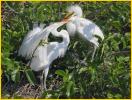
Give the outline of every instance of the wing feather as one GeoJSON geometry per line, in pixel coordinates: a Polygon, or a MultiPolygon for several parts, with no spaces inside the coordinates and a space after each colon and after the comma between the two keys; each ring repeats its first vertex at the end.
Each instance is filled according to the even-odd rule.
{"type": "Polygon", "coordinates": [[[85,33],[88,33],[86,34],[87,36],[87,37],[91,38],[92,35],[96,35],[99,36],[103,41],[104,37],[102,30],[93,22],[87,19],[81,18],[77,20],[81,20],[79,21],[80,23],[80,27],[81,29],[82,27],[81,32],[83,31],[83,35],[85,33]]]}
{"type": "Polygon", "coordinates": [[[30,66],[32,70],[37,71],[41,70],[48,66],[50,65],[48,64],[51,64],[54,59],[58,58],[58,53],[56,52],[57,50],[58,42],[52,42],[48,44],[46,44],[43,46],[39,46],[34,53],[34,55],[31,61],[31,62],[30,66]],[[53,57],[49,59],[49,56],[53,57]]]}

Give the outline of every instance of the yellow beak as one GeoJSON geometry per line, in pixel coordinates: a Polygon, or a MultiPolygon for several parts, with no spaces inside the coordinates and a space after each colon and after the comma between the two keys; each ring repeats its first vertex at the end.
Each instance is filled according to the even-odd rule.
{"type": "Polygon", "coordinates": [[[69,14],[68,12],[62,21],[68,22],[68,19],[72,17],[71,16],[75,13],[74,12],[70,12],[69,14]]]}
{"type": "Polygon", "coordinates": [[[74,13],[75,12],[70,12],[69,14],[68,12],[64,18],[65,19],[69,19],[74,13]]]}

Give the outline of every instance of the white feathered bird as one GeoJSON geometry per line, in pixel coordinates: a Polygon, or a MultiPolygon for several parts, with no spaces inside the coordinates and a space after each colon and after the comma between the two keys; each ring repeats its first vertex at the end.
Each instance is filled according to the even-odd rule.
{"type": "MultiPolygon", "coordinates": [[[[31,59],[30,66],[32,70],[37,71],[43,70],[44,78],[44,80],[42,84],[45,90],[46,90],[46,80],[48,73],[50,64],[56,59],[59,57],[63,57],[67,49],[68,45],[70,41],[68,32],[66,30],[62,30],[59,32],[56,30],[60,27],[66,23],[68,22],[65,20],[63,20],[63,21],[55,23],[49,26],[44,29],[41,27],[37,27],[30,31],[24,39],[18,53],[20,55],[27,58],[27,59],[31,59]],[[47,39],[50,33],[55,36],[58,37],[62,37],[63,39],[63,41],[61,43],[57,42],[50,42],[48,43],[42,42],[40,46],[40,42],[47,39]]],[[[43,80],[43,77],[42,78],[43,80]]]]}
{"type": "Polygon", "coordinates": [[[31,65],[30,66],[32,70],[36,71],[43,70],[44,78],[44,89],[46,89],[46,80],[48,73],[50,64],[56,59],[59,57],[63,57],[67,49],[68,45],[70,41],[69,35],[67,31],[66,30],[62,30],[59,32],[58,33],[57,28],[63,25],[65,23],[61,22],[60,23],[56,23],[56,27],[55,25],[54,29],[51,29],[51,33],[55,36],[58,37],[62,37],[63,39],[64,40],[60,43],[58,42],[50,42],[50,43],[39,46],[34,53],[34,56],[31,61],[31,65]]]}
{"type": "Polygon", "coordinates": [[[95,35],[99,37],[103,40],[104,38],[103,32],[101,30],[96,24],[89,20],[84,18],[82,18],[83,13],[81,7],[77,5],[74,5],[67,8],[67,10],[68,14],[66,15],[64,19],[66,19],[70,16],[68,15],[72,16],[68,19],[69,21],[66,25],[68,33],[72,36],[74,36],[76,32],[77,33],[78,33],[84,38],[90,42],[94,44],[94,50],[93,52],[91,61],[93,61],[94,56],[96,51],[96,49],[99,45],[98,39],[99,38],[95,37],[95,35]]]}

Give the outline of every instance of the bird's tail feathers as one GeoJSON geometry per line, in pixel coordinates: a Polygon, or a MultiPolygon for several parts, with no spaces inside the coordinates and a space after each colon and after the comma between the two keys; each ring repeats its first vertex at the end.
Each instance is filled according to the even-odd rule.
{"type": "Polygon", "coordinates": [[[95,35],[99,37],[103,40],[104,40],[104,36],[102,31],[100,29],[98,32],[94,32],[94,36],[95,35]]]}

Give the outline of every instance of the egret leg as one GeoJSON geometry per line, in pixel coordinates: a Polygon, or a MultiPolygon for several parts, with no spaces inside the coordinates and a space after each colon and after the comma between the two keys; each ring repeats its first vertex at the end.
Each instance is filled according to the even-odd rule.
{"type": "Polygon", "coordinates": [[[42,72],[42,75],[40,79],[41,83],[41,90],[43,93],[44,86],[44,82],[43,84],[44,80],[44,69],[42,72]]]}
{"type": "Polygon", "coordinates": [[[47,90],[46,85],[46,81],[49,69],[49,67],[46,67],[44,71],[44,76],[45,74],[44,79],[44,89],[47,90]]]}
{"type": "Polygon", "coordinates": [[[41,87],[42,91],[41,89],[42,93],[44,91],[42,90],[47,90],[46,85],[46,81],[49,69],[49,67],[48,67],[44,69],[42,73],[41,79],[41,83],[42,89],[41,87]]]}
{"type": "Polygon", "coordinates": [[[91,62],[93,62],[93,61],[97,47],[99,46],[98,39],[95,37],[94,37],[89,41],[92,42],[94,46],[94,50],[92,56],[91,62]]]}
{"type": "Polygon", "coordinates": [[[94,45],[94,50],[92,56],[91,61],[92,63],[95,55],[95,54],[97,47],[98,46],[94,45]]]}

